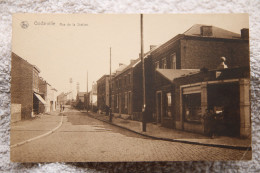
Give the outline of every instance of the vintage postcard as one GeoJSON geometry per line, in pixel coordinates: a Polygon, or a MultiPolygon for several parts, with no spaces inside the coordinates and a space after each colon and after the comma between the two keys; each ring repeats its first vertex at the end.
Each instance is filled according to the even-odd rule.
{"type": "Polygon", "coordinates": [[[14,14],[13,19],[11,73],[11,117],[10,158],[12,162],[112,162],[153,161],[250,160],[252,156],[251,141],[250,82],[249,35],[249,14],[14,14]]]}

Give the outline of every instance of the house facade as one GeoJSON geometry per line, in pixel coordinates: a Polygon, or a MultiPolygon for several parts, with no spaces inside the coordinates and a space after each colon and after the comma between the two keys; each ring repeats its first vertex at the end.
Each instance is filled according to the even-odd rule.
{"type": "Polygon", "coordinates": [[[109,106],[109,75],[105,75],[103,76],[98,80],[97,81],[97,106],[100,111],[105,112],[107,106],[109,106]]]}
{"type": "Polygon", "coordinates": [[[58,105],[56,106],[60,107],[60,105],[65,105],[67,103],[69,99],[69,94],[71,93],[65,93],[63,92],[57,96],[57,103],[58,105]]]}
{"type": "MultiPolygon", "coordinates": [[[[128,117],[134,120],[141,120],[142,118],[143,97],[142,78],[142,68],[141,57],[138,58],[129,62],[131,63],[127,66],[120,72],[115,75],[112,80],[112,97],[111,101],[112,107],[112,111],[114,114],[118,114],[122,116],[128,117]]],[[[149,74],[151,73],[151,58],[149,58],[150,54],[155,48],[155,46],[151,46],[149,51],[144,55],[145,75],[146,76],[145,80],[146,86],[150,85],[152,79],[149,74]]],[[[151,87],[146,87],[146,100],[151,100],[151,87]]],[[[152,119],[151,112],[148,112],[147,115],[148,115],[147,120],[149,121],[152,119]]]]}
{"type": "Polygon", "coordinates": [[[91,105],[92,109],[93,107],[97,107],[97,85],[98,84],[94,83],[92,85],[92,90],[90,92],[89,97],[90,97],[89,101],[91,105]]]}
{"type": "Polygon", "coordinates": [[[123,114],[128,115],[132,115],[133,111],[133,69],[133,65],[138,61],[136,60],[132,60],[128,66],[124,66],[124,68],[121,68],[121,70],[114,74],[111,84],[111,107],[112,111],[116,116],[119,115],[123,114]]]}
{"type": "Polygon", "coordinates": [[[43,96],[44,99],[46,103],[44,106],[44,112],[51,112],[56,111],[57,107],[57,90],[48,83],[42,78],[39,78],[39,91],[43,96]]]}
{"type": "Polygon", "coordinates": [[[41,94],[39,92],[39,77],[40,69],[35,66],[29,63],[14,53],[12,53],[11,68],[12,68],[11,73],[11,103],[18,104],[22,105],[21,106],[21,119],[28,119],[34,117],[36,113],[37,114],[40,113],[40,106],[46,104],[45,100],[43,99],[41,94]]]}

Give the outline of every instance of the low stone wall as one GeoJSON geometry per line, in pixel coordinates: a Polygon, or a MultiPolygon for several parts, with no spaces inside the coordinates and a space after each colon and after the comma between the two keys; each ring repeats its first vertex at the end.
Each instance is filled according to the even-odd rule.
{"type": "Polygon", "coordinates": [[[21,104],[11,104],[11,123],[18,122],[16,121],[21,121],[21,104]]]}

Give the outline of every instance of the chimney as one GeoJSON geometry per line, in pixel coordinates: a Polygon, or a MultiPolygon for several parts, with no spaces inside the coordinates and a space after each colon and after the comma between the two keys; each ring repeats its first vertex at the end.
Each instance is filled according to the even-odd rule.
{"type": "Polygon", "coordinates": [[[134,63],[134,61],[136,60],[132,59],[130,60],[130,64],[134,63]]]}
{"type": "Polygon", "coordinates": [[[201,26],[200,28],[200,32],[201,36],[212,36],[213,34],[212,30],[212,26],[201,26]]]}
{"type": "Polygon", "coordinates": [[[150,50],[154,49],[156,46],[157,45],[150,45],[150,50]]]}
{"type": "Polygon", "coordinates": [[[121,67],[123,64],[124,63],[119,63],[119,67],[121,67]]]}
{"type": "Polygon", "coordinates": [[[248,28],[245,28],[241,29],[241,39],[243,39],[248,40],[249,38],[249,29],[248,28]]]}

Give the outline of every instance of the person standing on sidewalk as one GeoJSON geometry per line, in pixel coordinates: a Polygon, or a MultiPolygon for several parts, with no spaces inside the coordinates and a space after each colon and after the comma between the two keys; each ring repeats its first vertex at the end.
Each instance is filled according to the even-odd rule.
{"type": "Polygon", "coordinates": [[[216,118],[216,114],[212,108],[210,108],[206,110],[206,113],[203,118],[204,118],[205,125],[206,131],[206,133],[209,137],[214,138],[216,134],[216,125],[217,127],[216,118]]]}
{"type": "Polygon", "coordinates": [[[62,104],[60,104],[60,112],[62,112],[62,104]]]}

